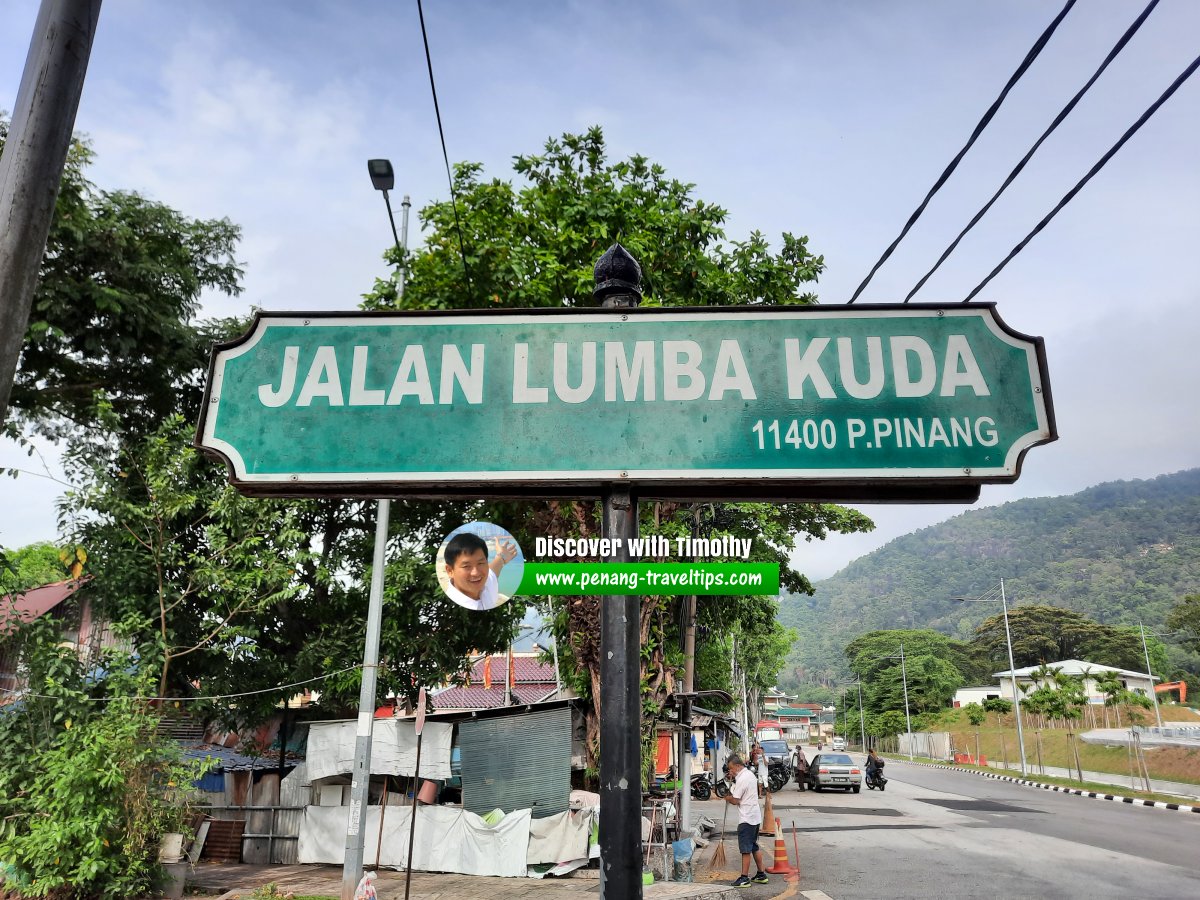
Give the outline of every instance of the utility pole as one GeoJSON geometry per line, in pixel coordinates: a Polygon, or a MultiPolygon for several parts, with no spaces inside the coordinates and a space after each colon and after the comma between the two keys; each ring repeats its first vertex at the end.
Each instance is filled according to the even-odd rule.
{"type": "Polygon", "coordinates": [[[906,723],[909,739],[908,743],[909,747],[909,754],[910,762],[913,758],[913,745],[914,741],[911,723],[907,685],[905,654],[902,642],[900,645],[900,658],[902,666],[902,679],[904,695],[906,723]]]}
{"type": "Polygon", "coordinates": [[[865,725],[865,717],[862,700],[862,685],[860,679],[857,683],[859,715],[860,719],[860,734],[862,742],[862,746],[863,752],[866,752],[865,725]]]}
{"type": "Polygon", "coordinates": [[[0,425],[6,418],[17,364],[25,336],[34,293],[59,190],[99,16],[101,0],[41,0],[0,165],[0,425]]]}
{"type": "Polygon", "coordinates": [[[1139,624],[1147,670],[1147,674],[1150,684],[1150,693],[1153,700],[1157,726],[1160,730],[1163,727],[1159,705],[1157,699],[1157,691],[1155,690],[1154,679],[1148,654],[1148,649],[1144,624],[1139,624]]]}
{"type": "MultiPolygon", "coordinates": [[[[599,835],[601,861],[600,900],[638,900],[642,899],[641,830],[642,779],[640,737],[641,706],[640,651],[640,597],[626,594],[600,597],[601,658],[600,663],[600,812],[599,835]]],[[[635,308],[641,301],[641,267],[618,242],[608,249],[595,264],[593,299],[602,307],[610,309],[635,308]]],[[[614,553],[605,562],[632,562],[628,541],[638,535],[638,501],[627,482],[610,482],[602,487],[602,536],[614,540],[614,553]]]]}
{"type": "MultiPolygon", "coordinates": [[[[683,693],[687,695],[678,706],[682,743],[680,755],[679,777],[681,782],[679,819],[681,826],[681,834],[690,833],[691,804],[690,787],[692,773],[691,740],[692,699],[690,695],[694,692],[695,650],[697,606],[697,595],[691,595],[685,599],[684,634],[684,666],[683,693]]],[[[693,507],[692,539],[698,537],[699,507],[693,507]]]]}

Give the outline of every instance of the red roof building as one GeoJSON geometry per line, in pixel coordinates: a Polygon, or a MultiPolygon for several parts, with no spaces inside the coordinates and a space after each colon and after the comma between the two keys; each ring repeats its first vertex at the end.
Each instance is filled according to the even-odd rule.
{"type": "Polygon", "coordinates": [[[574,696],[568,692],[559,693],[553,663],[544,663],[539,660],[540,653],[513,653],[511,659],[511,673],[506,676],[509,660],[507,653],[484,657],[475,661],[465,683],[448,687],[431,694],[430,700],[435,709],[442,711],[498,708],[506,705],[506,679],[511,685],[512,704],[527,704],[574,696]]]}

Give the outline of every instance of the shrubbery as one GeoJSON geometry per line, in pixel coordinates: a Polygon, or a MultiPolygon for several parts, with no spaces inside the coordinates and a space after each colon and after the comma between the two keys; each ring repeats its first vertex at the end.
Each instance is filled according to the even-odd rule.
{"type": "Polygon", "coordinates": [[[156,732],[160,715],[144,697],[152,693],[153,674],[139,675],[133,660],[121,654],[108,654],[102,666],[86,672],[72,648],[60,646],[56,623],[40,619],[4,641],[19,643],[28,688],[16,701],[0,708],[0,858],[9,888],[26,897],[51,897],[57,900],[104,900],[146,895],[159,875],[157,852],[162,833],[186,830],[194,782],[204,766],[183,761],[180,745],[156,732]]]}

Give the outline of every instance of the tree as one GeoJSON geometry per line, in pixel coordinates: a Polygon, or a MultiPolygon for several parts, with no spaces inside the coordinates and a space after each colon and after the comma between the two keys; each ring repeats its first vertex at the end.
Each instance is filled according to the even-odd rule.
{"type": "MultiPolygon", "coordinates": [[[[198,681],[207,696],[260,690],[264,693],[229,704],[195,707],[234,722],[256,723],[295,691],[287,684],[321,677],[322,705],[344,715],[357,702],[373,522],[368,504],[345,501],[295,501],[244,497],[224,481],[222,469],[191,447],[192,425],[171,416],[158,429],[134,444],[115,444],[106,458],[96,460],[94,447],[67,457],[71,463],[90,464],[80,489],[68,495],[80,542],[91,548],[89,591],[120,632],[133,642],[144,664],[156,664],[159,696],[191,692],[198,681]]],[[[467,669],[471,652],[494,652],[506,646],[524,610],[514,603],[481,617],[457,606],[439,589],[431,560],[443,536],[462,522],[455,507],[448,520],[431,514],[431,506],[396,505],[384,595],[379,690],[414,700],[421,685],[437,685],[467,669]]]]}
{"type": "Polygon", "coordinates": [[[969,723],[977,728],[986,722],[986,711],[983,706],[977,703],[970,703],[963,707],[967,715],[969,723]]]}
{"type": "MultiPolygon", "coordinates": [[[[93,421],[93,397],[102,391],[117,412],[123,431],[138,434],[151,430],[169,414],[179,412],[194,420],[202,390],[202,371],[211,335],[205,327],[192,325],[203,290],[213,290],[236,296],[242,272],[233,257],[241,230],[226,219],[199,221],[133,192],[98,190],[85,176],[93,155],[85,139],[76,138],[68,155],[12,393],[9,433],[15,435],[23,428],[57,439],[69,436],[84,440],[93,421]]],[[[0,117],[0,153],[8,130],[8,120],[0,117]]]]}
{"type": "Polygon", "coordinates": [[[1185,645],[1195,651],[1200,652],[1200,593],[1187,594],[1173,606],[1166,619],[1166,626],[1171,630],[1183,633],[1185,645]]]}
{"type": "Polygon", "coordinates": [[[906,732],[907,728],[907,722],[902,711],[891,710],[881,713],[869,715],[866,720],[867,732],[876,737],[884,737],[906,732]]]}
{"type": "MultiPolygon", "coordinates": [[[[1028,605],[1010,609],[1008,615],[1011,634],[1013,659],[1018,668],[1043,663],[1071,659],[1083,659],[1090,662],[1119,667],[1133,667],[1141,656],[1141,638],[1138,629],[1100,624],[1075,611],[1052,606],[1028,605]]],[[[997,614],[988,618],[976,629],[974,643],[991,659],[1007,663],[1007,646],[1003,614],[997,614]]]]}
{"type": "MultiPolygon", "coordinates": [[[[668,177],[664,168],[639,155],[610,164],[602,130],[595,126],[582,135],[567,134],[547,141],[542,154],[516,155],[513,169],[525,182],[519,187],[499,179],[483,180],[480,164],[464,163],[454,167],[454,192],[459,202],[437,201],[420,212],[424,228],[431,232],[424,247],[406,256],[407,277],[403,299],[398,300],[394,279],[379,279],[363,305],[372,309],[430,309],[592,305],[593,265],[609,244],[619,240],[642,264],[646,305],[796,304],[813,302],[816,296],[799,288],[817,279],[825,262],[807,250],[807,238],[782,234],[779,253],[772,253],[764,236],[754,231],[746,242],[726,241],[723,227],[728,211],[694,197],[693,186],[668,177]],[[465,268],[458,248],[459,223],[466,252],[465,268]]],[[[388,249],[387,257],[400,263],[396,250],[388,249]]]]}
{"type": "Polygon", "coordinates": [[[852,670],[863,683],[865,708],[875,712],[904,709],[904,678],[906,674],[910,709],[919,712],[940,709],[948,705],[954,693],[965,681],[961,672],[951,660],[966,655],[965,644],[932,630],[883,630],[863,634],[847,645],[844,651],[852,670]],[[902,644],[905,655],[903,668],[899,657],[902,644]]]}
{"type": "MultiPolygon", "coordinates": [[[[172,667],[187,657],[198,654],[175,681],[179,689],[197,680],[220,682],[230,660],[252,653],[257,634],[247,621],[268,613],[300,590],[296,572],[306,551],[306,536],[298,530],[293,512],[280,502],[249,500],[215,477],[213,469],[190,444],[193,427],[178,416],[169,416],[157,429],[133,444],[115,444],[109,458],[97,459],[77,449],[66,458],[72,464],[92,466],[83,475],[83,486],[67,496],[67,503],[83,514],[79,540],[93,548],[94,593],[121,632],[136,642],[144,663],[152,658],[158,665],[158,696],[167,694],[172,667]]],[[[115,412],[101,405],[101,423],[117,427],[115,412]]]]}
{"type": "MultiPolygon", "coordinates": [[[[804,287],[817,279],[825,263],[807,250],[806,238],[782,234],[777,253],[757,231],[745,241],[727,241],[723,232],[726,210],[694,197],[693,186],[668,177],[664,169],[641,156],[610,163],[600,128],[547,141],[542,153],[514,157],[518,185],[495,178],[486,181],[478,164],[460,164],[454,169],[455,202],[437,201],[420,212],[427,235],[424,246],[403,255],[389,248],[385,256],[406,269],[405,290],[400,298],[394,277],[378,279],[362,305],[368,309],[428,310],[466,308],[592,306],[593,266],[606,247],[619,239],[640,262],[644,275],[644,305],[797,304],[816,299],[804,287]]],[[[822,538],[830,531],[847,532],[870,529],[870,521],[855,511],[827,504],[711,504],[643,503],[641,533],[686,536],[699,527],[712,537],[727,534],[752,538],[752,559],[780,562],[783,582],[790,591],[811,592],[811,583],[788,564],[789,552],[797,535],[822,538]]],[[[749,693],[765,690],[777,680],[786,634],[775,622],[776,598],[700,598],[699,624],[725,635],[739,632],[739,662],[746,668],[749,693]]],[[[677,651],[681,598],[649,597],[643,599],[640,621],[645,737],[674,684],[681,660],[677,651]]],[[[588,748],[596,752],[599,696],[599,605],[597,597],[575,597],[554,605],[555,634],[572,651],[563,662],[574,687],[592,700],[588,748]]],[[[519,538],[599,536],[598,508],[591,502],[485,504],[483,510],[519,538]]],[[[725,686],[728,658],[716,657],[697,671],[725,686]]]]}
{"type": "Polygon", "coordinates": [[[6,553],[0,561],[0,595],[21,591],[62,580],[67,577],[68,573],[60,557],[60,550],[49,542],[38,542],[6,553]]]}

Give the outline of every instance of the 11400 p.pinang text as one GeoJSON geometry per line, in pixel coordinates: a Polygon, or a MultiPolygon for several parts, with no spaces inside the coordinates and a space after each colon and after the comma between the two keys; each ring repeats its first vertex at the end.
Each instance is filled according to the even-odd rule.
{"type": "MultiPolygon", "coordinates": [[[[700,343],[690,340],[581,342],[578,346],[556,341],[541,358],[528,343],[516,342],[511,353],[511,402],[515,404],[548,404],[552,397],[566,405],[598,400],[618,402],[758,400],[752,361],[762,347],[743,348],[738,340],[724,339],[707,358],[700,343]]],[[[335,345],[319,345],[305,354],[300,346],[284,346],[277,378],[258,386],[258,399],[268,409],[286,406],[307,407],[319,401],[330,406],[451,405],[458,399],[472,405],[490,402],[487,388],[497,380],[489,377],[486,345],[404,345],[389,379],[371,382],[371,346],[354,345],[347,361],[335,345]]],[[[956,397],[960,391],[981,398],[992,393],[965,334],[951,334],[936,346],[919,336],[907,335],[800,339],[784,338],[782,358],[788,399],[875,399],[886,393],[897,398],[956,397]]]]}

